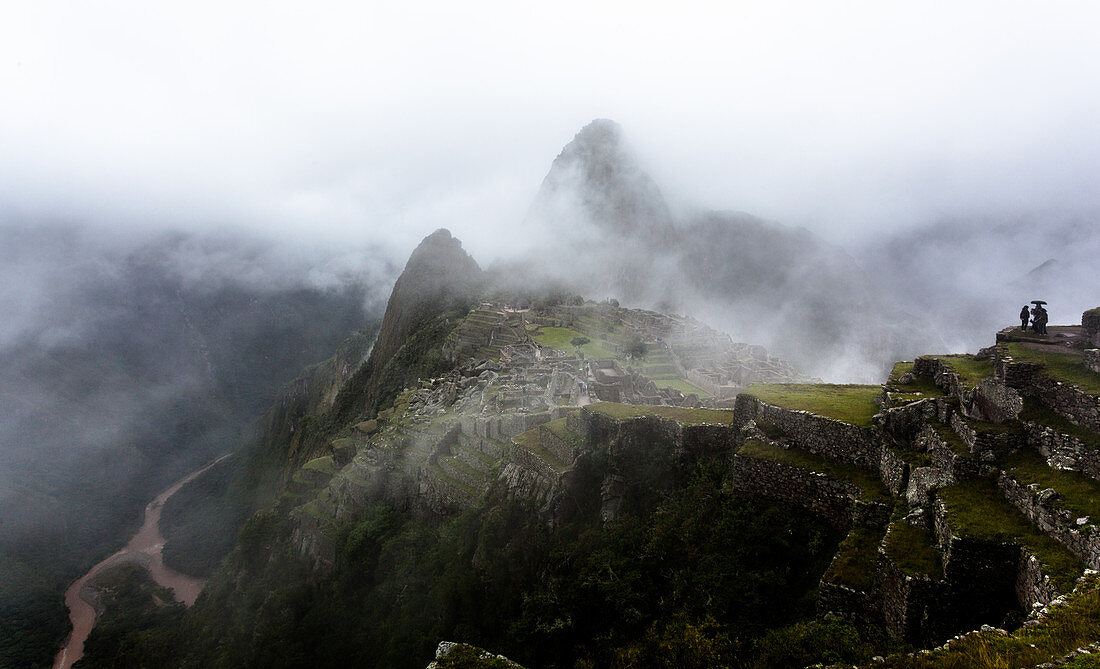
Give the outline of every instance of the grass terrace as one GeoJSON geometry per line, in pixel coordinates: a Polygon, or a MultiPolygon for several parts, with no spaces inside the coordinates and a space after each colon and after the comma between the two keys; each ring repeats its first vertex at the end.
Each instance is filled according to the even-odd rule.
{"type": "Polygon", "coordinates": [[[928,356],[946,364],[957,374],[962,385],[969,388],[974,388],[985,378],[994,375],[994,366],[992,360],[976,360],[974,356],[969,354],[946,355],[928,356]]]}
{"type": "Polygon", "coordinates": [[[1081,441],[1087,446],[1100,450],[1100,435],[1080,426],[1074,424],[1036,400],[1029,398],[1025,398],[1023,411],[1019,414],[1019,419],[1025,421],[1033,421],[1050,428],[1062,434],[1071,436],[1081,441]]]}
{"type": "Polygon", "coordinates": [[[1074,512],[1079,516],[1089,516],[1100,521],[1100,482],[1084,474],[1050,467],[1039,452],[1031,448],[1022,448],[1003,461],[1005,468],[1011,471],[1020,482],[1026,485],[1036,483],[1042,488],[1054,488],[1062,497],[1059,505],[1074,512]]]}
{"type": "Polygon", "coordinates": [[[1002,497],[1000,492],[991,481],[982,479],[964,481],[952,486],[941,489],[937,494],[945,504],[951,527],[959,536],[979,540],[1016,542],[1030,550],[1044,566],[1044,571],[1062,592],[1068,592],[1084,568],[1078,558],[1056,541],[1040,531],[1002,497]]]}
{"type": "Polygon", "coordinates": [[[933,428],[939,436],[956,455],[967,458],[971,457],[970,449],[960,436],[949,426],[942,423],[933,423],[933,428]]]}
{"type": "MultiPolygon", "coordinates": [[[[891,656],[883,663],[877,663],[870,666],[894,669],[996,669],[1035,666],[1061,658],[1074,649],[1089,645],[1100,638],[1100,577],[1090,574],[1076,592],[1068,596],[1065,605],[1052,608],[1038,625],[1020,629],[1007,637],[994,630],[973,634],[952,643],[948,650],[936,650],[929,653],[891,656]]],[[[1062,666],[1067,669],[1098,666],[1094,655],[1084,656],[1062,666]]]]}
{"type": "Polygon", "coordinates": [[[1009,354],[1017,361],[1045,365],[1044,374],[1058,380],[1076,385],[1083,391],[1090,394],[1100,395],[1100,375],[1084,367],[1082,363],[1082,354],[1078,351],[1054,352],[1039,350],[1020,343],[1013,342],[1005,345],[1009,354]]]}
{"type": "Polygon", "coordinates": [[[927,528],[918,527],[901,520],[895,520],[891,525],[886,537],[884,548],[887,555],[904,573],[911,575],[926,575],[935,580],[940,580],[944,574],[941,554],[935,546],[935,542],[932,532],[927,528]]]}
{"type": "Polygon", "coordinates": [[[327,475],[332,475],[336,473],[336,468],[333,456],[327,455],[309,461],[303,465],[302,469],[316,472],[327,475]]]}
{"type": "Polygon", "coordinates": [[[702,398],[708,398],[713,397],[710,393],[682,379],[674,378],[676,379],[654,379],[655,385],[659,388],[673,388],[679,391],[685,395],[695,394],[702,398]]]}
{"type": "Polygon", "coordinates": [[[878,554],[878,548],[882,541],[884,531],[873,527],[859,526],[852,530],[841,543],[833,560],[823,580],[846,586],[858,591],[867,591],[871,586],[878,554]]]}
{"type": "Polygon", "coordinates": [[[742,393],[756,398],[764,402],[789,409],[806,411],[861,427],[871,427],[872,417],[880,410],[875,400],[881,392],[881,386],[862,385],[811,384],[755,384],[745,389],[742,393]]]}
{"type": "Polygon", "coordinates": [[[558,419],[553,420],[542,425],[541,427],[549,431],[557,437],[568,442],[578,442],[582,441],[581,436],[571,430],[567,426],[567,418],[563,417],[558,419]]]}
{"type": "Polygon", "coordinates": [[[645,416],[656,416],[673,419],[685,425],[700,424],[732,424],[733,414],[732,410],[701,409],[666,406],[636,405],[621,404],[608,402],[599,402],[585,406],[585,410],[601,413],[617,419],[626,419],[645,416]]]}
{"type": "Polygon", "coordinates": [[[737,454],[745,456],[773,461],[778,463],[796,467],[823,474],[831,478],[851,483],[860,489],[862,498],[869,501],[888,502],[893,499],[876,473],[849,464],[830,461],[798,448],[785,449],[757,440],[749,439],[737,454]]]}
{"type": "Polygon", "coordinates": [[[581,337],[589,338],[589,342],[579,347],[580,352],[587,358],[615,358],[618,354],[610,341],[567,328],[547,326],[543,326],[530,333],[532,338],[541,345],[571,353],[578,350],[571,342],[574,338],[581,337]]]}
{"type": "Polygon", "coordinates": [[[537,427],[520,434],[512,438],[513,442],[520,447],[532,453],[552,467],[559,473],[563,473],[569,469],[570,465],[562,461],[543,446],[539,437],[539,428],[537,427]]]}
{"type": "Polygon", "coordinates": [[[937,396],[943,393],[935,384],[931,378],[922,376],[915,377],[910,383],[904,384],[900,381],[901,377],[912,372],[914,362],[898,362],[894,367],[885,385],[891,395],[891,399],[897,402],[910,402],[937,396]]]}

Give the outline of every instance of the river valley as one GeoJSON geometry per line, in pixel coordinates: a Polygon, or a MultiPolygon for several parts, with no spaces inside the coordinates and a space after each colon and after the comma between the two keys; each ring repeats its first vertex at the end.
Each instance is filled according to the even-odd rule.
{"type": "Polygon", "coordinates": [[[177,572],[163,565],[162,554],[164,543],[159,524],[164,503],[183,486],[215,465],[231,455],[226,454],[184,477],[156,496],[145,508],[144,520],[140,528],[122,549],[94,566],[84,575],[72,583],[65,593],[65,601],[70,613],[72,632],[64,647],[58,652],[53,665],[54,669],[68,669],[83,656],[84,644],[95,625],[98,615],[95,605],[97,594],[88,583],[95,575],[107,569],[126,563],[136,563],[147,569],[155,582],[160,585],[171,589],[176,599],[189,607],[194,603],[206,581],[177,572]]]}

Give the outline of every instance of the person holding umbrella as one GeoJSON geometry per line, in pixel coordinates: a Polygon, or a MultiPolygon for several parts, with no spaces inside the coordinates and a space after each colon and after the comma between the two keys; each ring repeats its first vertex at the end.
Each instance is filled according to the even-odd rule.
{"type": "Polygon", "coordinates": [[[1047,302],[1040,300],[1033,300],[1034,308],[1031,310],[1032,318],[1033,331],[1041,335],[1047,335],[1046,325],[1048,321],[1048,314],[1046,310],[1043,306],[1047,302]]]}

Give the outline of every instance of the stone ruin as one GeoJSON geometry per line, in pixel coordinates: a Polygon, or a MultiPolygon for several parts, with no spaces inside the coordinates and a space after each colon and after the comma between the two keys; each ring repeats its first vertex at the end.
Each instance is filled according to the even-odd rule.
{"type": "Polygon", "coordinates": [[[487,302],[474,309],[448,340],[443,352],[456,361],[469,357],[495,359],[510,368],[528,368],[522,388],[509,388],[508,395],[513,406],[521,395],[545,389],[552,379],[538,376],[555,373],[552,395],[571,396],[570,402],[583,404],[586,399],[641,404],[689,406],[718,406],[730,403],[740,390],[754,383],[804,382],[816,380],[799,375],[788,363],[768,353],[763,347],[735,341],[692,318],[644,310],[619,308],[608,304],[563,305],[542,309],[513,310],[503,305],[487,302]],[[543,326],[567,328],[595,340],[613,334],[618,342],[638,340],[645,346],[647,357],[660,356],[669,363],[655,367],[628,361],[624,344],[604,340],[619,354],[617,358],[586,360],[536,344],[527,330],[543,326]],[[707,399],[669,387],[661,388],[641,369],[646,367],[667,377],[683,379],[713,396],[707,399]],[[531,388],[532,376],[542,387],[531,388]]]}

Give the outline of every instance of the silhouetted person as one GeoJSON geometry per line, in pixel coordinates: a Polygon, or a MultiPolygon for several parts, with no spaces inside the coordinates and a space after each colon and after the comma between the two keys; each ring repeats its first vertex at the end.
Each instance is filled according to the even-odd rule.
{"type": "Polygon", "coordinates": [[[1047,335],[1047,330],[1048,314],[1046,309],[1039,305],[1038,310],[1038,318],[1036,322],[1037,330],[1040,335],[1047,335]]]}
{"type": "Polygon", "coordinates": [[[1025,332],[1027,331],[1028,323],[1030,315],[1029,308],[1025,305],[1022,309],[1019,316],[1021,320],[1021,330],[1025,332]]]}

